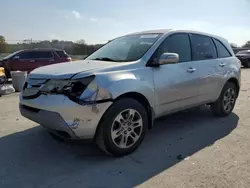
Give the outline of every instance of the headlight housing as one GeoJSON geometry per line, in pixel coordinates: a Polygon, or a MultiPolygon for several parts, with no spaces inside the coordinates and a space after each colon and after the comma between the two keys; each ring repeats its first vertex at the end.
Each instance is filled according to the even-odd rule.
{"type": "MultiPolygon", "coordinates": [[[[90,84],[94,79],[95,76],[90,76],[82,79],[72,80],[49,80],[41,89],[41,93],[48,94],[63,94],[67,96],[72,100],[76,102],[81,98],[82,98],[81,96],[85,90],[85,89],[89,88],[88,85],[92,85],[94,84],[90,84]]],[[[91,90],[87,92],[90,94],[92,93],[89,93],[91,90]]]]}

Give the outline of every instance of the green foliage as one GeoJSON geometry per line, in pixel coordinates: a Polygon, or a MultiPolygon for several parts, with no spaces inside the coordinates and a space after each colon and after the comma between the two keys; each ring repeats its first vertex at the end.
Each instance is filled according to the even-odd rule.
{"type": "Polygon", "coordinates": [[[241,47],[246,48],[250,48],[250,41],[248,41],[241,47]]]}
{"type": "Polygon", "coordinates": [[[1,36],[0,34],[0,43],[4,43],[5,41],[5,40],[4,36],[1,36]]]}
{"type": "Polygon", "coordinates": [[[46,41],[34,42],[27,42],[25,41],[21,43],[14,44],[10,44],[8,45],[10,49],[8,50],[11,52],[13,52],[24,49],[45,48],[49,48],[64,49],[68,54],[81,55],[88,55],[96,50],[102,46],[102,45],[99,44],[95,45],[90,45],[86,44],[84,40],[80,40],[75,43],[71,41],[62,41],[56,40],[48,41],[44,40],[46,41]]]}
{"type": "Polygon", "coordinates": [[[7,43],[5,42],[5,38],[4,37],[0,35],[0,53],[5,53],[9,52],[9,47],[7,43]]]}

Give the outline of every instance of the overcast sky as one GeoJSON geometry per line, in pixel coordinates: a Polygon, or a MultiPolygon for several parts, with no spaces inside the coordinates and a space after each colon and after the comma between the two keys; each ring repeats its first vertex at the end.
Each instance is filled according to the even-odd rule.
{"type": "Polygon", "coordinates": [[[146,30],[165,28],[188,29],[203,31],[219,35],[227,38],[230,42],[234,42],[240,45],[244,44],[248,40],[250,40],[250,0],[155,0],[63,0],[0,0],[0,35],[4,35],[9,42],[31,38],[34,40],[54,39],[75,41],[79,39],[84,39],[88,43],[103,43],[115,37],[132,32],[146,30]]]}

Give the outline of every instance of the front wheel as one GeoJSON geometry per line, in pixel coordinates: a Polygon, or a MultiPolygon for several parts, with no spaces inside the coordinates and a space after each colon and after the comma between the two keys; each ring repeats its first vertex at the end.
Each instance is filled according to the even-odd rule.
{"type": "Polygon", "coordinates": [[[140,145],[143,140],[145,136],[146,131],[148,127],[148,122],[147,113],[144,107],[137,101],[133,99],[128,98],[124,98],[114,102],[114,103],[105,113],[99,125],[96,137],[96,142],[100,149],[111,155],[116,156],[123,156],[131,153],[140,145]]]}
{"type": "Polygon", "coordinates": [[[231,82],[227,82],[222,90],[219,98],[215,103],[211,104],[211,109],[213,113],[217,116],[223,117],[227,116],[232,112],[235,105],[235,104],[237,97],[237,91],[236,86],[235,84],[231,82]]]}

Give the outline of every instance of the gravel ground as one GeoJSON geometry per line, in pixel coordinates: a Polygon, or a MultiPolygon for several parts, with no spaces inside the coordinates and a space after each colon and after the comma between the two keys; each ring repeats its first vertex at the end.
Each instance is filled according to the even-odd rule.
{"type": "Polygon", "coordinates": [[[250,70],[242,69],[242,88],[234,112],[227,118],[214,118],[207,107],[202,107],[167,116],[158,120],[153,130],[149,131],[143,143],[137,151],[131,155],[121,158],[111,158],[100,152],[90,141],[60,143],[52,139],[45,130],[36,124],[22,117],[18,110],[18,93],[0,97],[0,187],[28,188],[33,187],[61,187],[130,187],[199,187],[231,187],[250,187],[250,99],[250,70]]]}

